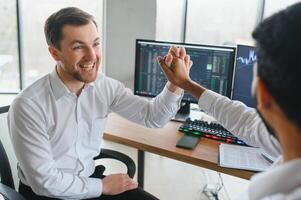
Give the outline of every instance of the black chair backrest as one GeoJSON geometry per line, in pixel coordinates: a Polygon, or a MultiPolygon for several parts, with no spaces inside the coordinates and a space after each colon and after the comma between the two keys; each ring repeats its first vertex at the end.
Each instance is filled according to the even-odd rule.
{"type": "Polygon", "coordinates": [[[0,159],[1,163],[0,168],[0,173],[1,183],[2,183],[14,189],[15,189],[13,180],[12,175],[11,169],[7,155],[3,146],[0,140],[0,159]]]}
{"type": "Polygon", "coordinates": [[[26,200],[23,196],[16,191],[9,187],[1,183],[0,184],[0,194],[4,196],[4,199],[13,200],[26,200]]]}
{"type": "Polygon", "coordinates": [[[0,114],[5,113],[7,113],[9,109],[10,106],[2,106],[4,107],[0,107],[0,114]]]}
{"type": "MultiPolygon", "coordinates": [[[[9,162],[6,152],[2,144],[1,139],[0,142],[0,175],[1,183],[2,183],[14,189],[15,189],[14,185],[13,178],[10,165],[9,162]]],[[[0,107],[0,114],[8,112],[9,108],[9,106],[4,106],[6,107],[0,107]]]]}

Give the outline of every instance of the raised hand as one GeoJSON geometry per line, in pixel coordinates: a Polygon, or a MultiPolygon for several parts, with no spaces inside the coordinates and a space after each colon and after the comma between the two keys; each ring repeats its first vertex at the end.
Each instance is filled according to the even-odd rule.
{"type": "Polygon", "coordinates": [[[192,62],[189,55],[187,55],[185,50],[183,47],[179,48],[178,48],[174,46],[172,47],[171,47],[164,60],[162,57],[158,57],[157,59],[168,80],[173,84],[184,89],[186,89],[187,85],[188,82],[192,82],[189,76],[189,72],[192,65],[192,62]]]}
{"type": "Polygon", "coordinates": [[[103,187],[102,194],[109,195],[116,195],[124,192],[129,190],[136,189],[138,186],[138,184],[126,174],[121,174],[121,173],[119,174],[113,174],[109,175],[102,179],[103,187]]]}

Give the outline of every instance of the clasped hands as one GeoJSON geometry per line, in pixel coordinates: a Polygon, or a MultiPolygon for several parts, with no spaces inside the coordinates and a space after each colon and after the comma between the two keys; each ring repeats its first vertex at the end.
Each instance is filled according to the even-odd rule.
{"type": "Polygon", "coordinates": [[[189,75],[190,70],[193,63],[190,59],[190,56],[186,54],[186,50],[182,47],[178,48],[179,47],[172,46],[169,50],[168,54],[163,58],[159,56],[157,59],[169,82],[172,84],[185,90],[188,86],[189,82],[191,82],[189,75]]]}

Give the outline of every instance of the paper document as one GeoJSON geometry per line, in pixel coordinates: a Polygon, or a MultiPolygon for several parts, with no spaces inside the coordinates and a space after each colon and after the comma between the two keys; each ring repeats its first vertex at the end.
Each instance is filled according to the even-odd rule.
{"type": "Polygon", "coordinates": [[[272,164],[271,160],[267,159],[263,154],[264,154],[262,149],[258,148],[250,147],[235,145],[224,144],[220,144],[219,149],[219,165],[222,167],[241,169],[255,171],[265,171],[272,164]]]}

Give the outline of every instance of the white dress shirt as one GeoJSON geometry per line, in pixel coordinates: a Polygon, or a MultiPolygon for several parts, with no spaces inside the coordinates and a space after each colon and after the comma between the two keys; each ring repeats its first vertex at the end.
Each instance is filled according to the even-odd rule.
{"type": "Polygon", "coordinates": [[[8,123],[11,138],[19,164],[19,176],[22,182],[31,187],[35,194],[64,199],[80,199],[98,197],[102,192],[102,179],[88,177],[94,172],[95,166],[93,158],[99,154],[102,144],[102,138],[108,114],[114,112],[134,122],[150,127],[162,127],[174,116],[179,107],[182,95],[178,95],[171,92],[166,88],[155,98],[151,101],[134,95],[119,82],[100,74],[94,82],[86,85],[79,96],[69,91],[60,79],[55,70],[37,81],[22,92],[13,102],[9,110],[8,123]]]}
{"type": "Polygon", "coordinates": [[[251,178],[251,182],[247,192],[243,194],[239,200],[245,199],[256,200],[301,200],[301,175],[300,171],[301,167],[301,159],[296,159],[288,162],[282,163],[281,150],[280,144],[273,136],[269,134],[257,112],[255,109],[247,107],[242,103],[237,101],[233,101],[227,98],[209,90],[206,90],[199,99],[198,103],[200,107],[213,117],[228,130],[250,145],[262,148],[270,155],[278,158],[276,163],[269,169],[265,172],[257,174],[251,178]]]}

